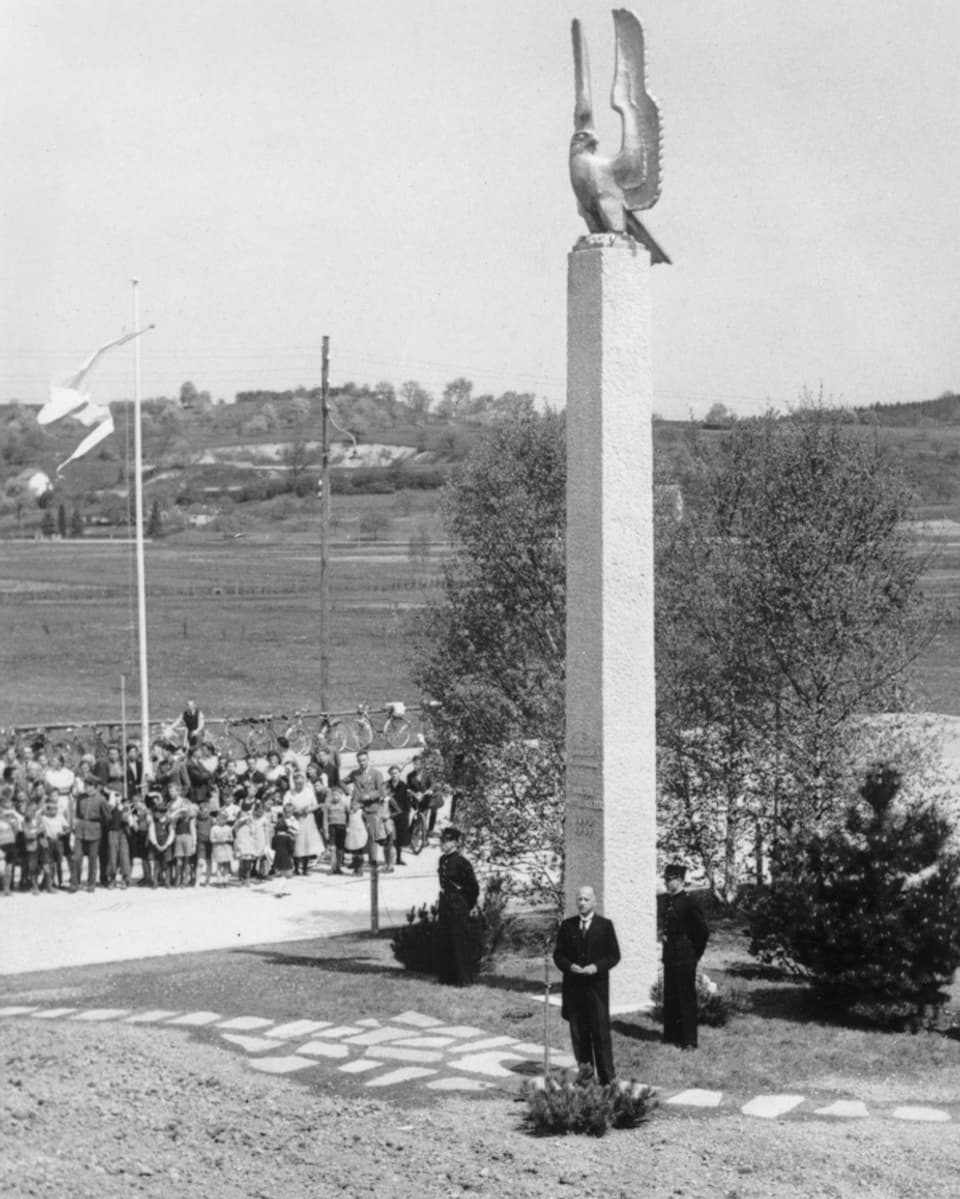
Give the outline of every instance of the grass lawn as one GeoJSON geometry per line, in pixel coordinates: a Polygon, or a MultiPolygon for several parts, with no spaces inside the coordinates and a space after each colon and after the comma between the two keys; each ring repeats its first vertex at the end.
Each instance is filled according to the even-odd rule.
{"type": "MultiPolygon", "coordinates": [[[[376,936],[362,935],[74,969],[0,980],[0,995],[31,994],[48,986],[67,987],[61,998],[77,997],[79,989],[111,1005],[135,1005],[148,993],[150,1005],[173,1008],[206,1007],[221,1011],[227,994],[240,1006],[265,993],[274,1018],[303,1016],[340,1022],[347,1011],[352,1019],[389,1016],[411,1008],[449,1021],[540,1042],[544,1031],[542,944],[547,925],[524,922],[524,931],[472,988],[443,988],[433,978],[406,971],[392,958],[389,929],[376,936]]],[[[734,1001],[734,1014],[724,1028],[701,1027],[699,1051],[688,1054],[660,1042],[660,1026],[646,1013],[616,1017],[613,1023],[614,1053],[619,1074],[673,1090],[697,1086],[743,1097],[786,1090],[829,1101],[846,1097],[876,1104],[960,1104],[960,1033],[956,1030],[908,1034],[845,1027],[817,1019],[808,1008],[803,987],[758,967],[736,922],[716,922],[704,961],[706,971],[734,1001]]],[[[550,1044],[568,1050],[567,1030],[557,1007],[549,1007],[550,1044]]],[[[559,995],[559,973],[550,965],[552,992],[559,995]]],[[[952,1000],[960,1008],[960,987],[952,1000]]]]}

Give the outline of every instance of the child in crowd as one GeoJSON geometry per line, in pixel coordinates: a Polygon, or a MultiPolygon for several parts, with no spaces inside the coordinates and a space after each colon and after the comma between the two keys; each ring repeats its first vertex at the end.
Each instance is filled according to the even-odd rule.
{"type": "Polygon", "coordinates": [[[294,850],[298,829],[298,822],[294,814],[294,806],[292,801],[286,800],[277,819],[273,842],[273,847],[275,852],[274,867],[275,873],[284,878],[289,878],[293,875],[294,859],[294,850]]]}
{"type": "Polygon", "coordinates": [[[41,838],[46,839],[36,803],[30,800],[25,809],[22,828],[24,859],[24,884],[28,885],[32,894],[39,894],[39,859],[41,838]]]}
{"type": "Polygon", "coordinates": [[[337,783],[329,788],[325,805],[328,831],[333,848],[333,861],[331,874],[343,874],[347,824],[350,811],[350,800],[346,791],[337,783]]]}
{"type": "Polygon", "coordinates": [[[270,849],[273,833],[271,820],[262,803],[258,800],[254,804],[252,814],[252,825],[255,853],[255,859],[253,871],[253,878],[260,880],[266,879],[270,872],[271,862],[270,849]]]}
{"type": "Polygon", "coordinates": [[[40,865],[41,869],[41,889],[50,893],[54,888],[54,880],[57,888],[63,887],[63,844],[68,825],[66,817],[61,814],[57,792],[51,792],[45,803],[41,816],[46,842],[45,846],[41,843],[40,865]]]}
{"type": "Polygon", "coordinates": [[[193,871],[191,881],[195,883],[202,867],[204,871],[204,876],[200,882],[201,887],[208,885],[211,877],[212,851],[211,831],[214,823],[214,818],[211,812],[209,801],[205,800],[199,804],[196,819],[196,852],[193,862],[193,871]]]}
{"type": "Polygon", "coordinates": [[[227,885],[231,880],[231,870],[233,854],[233,830],[225,810],[221,809],[217,817],[216,823],[212,826],[210,836],[212,847],[212,860],[217,872],[215,881],[219,885],[227,885]]]}
{"type": "Polygon", "coordinates": [[[238,861],[238,880],[244,887],[250,879],[256,859],[256,843],[254,830],[252,804],[246,800],[241,807],[241,811],[234,824],[234,840],[233,844],[234,854],[238,861]]]}

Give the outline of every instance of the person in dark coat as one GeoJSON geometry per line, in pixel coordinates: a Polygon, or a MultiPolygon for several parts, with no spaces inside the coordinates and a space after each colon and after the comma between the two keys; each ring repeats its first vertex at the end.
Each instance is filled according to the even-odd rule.
{"type": "Polygon", "coordinates": [[[475,977],[476,963],[471,948],[469,917],[479,897],[479,887],[472,865],[459,851],[461,835],[459,829],[449,825],[441,834],[440,855],[438,867],[440,888],[437,935],[437,956],[440,983],[467,987],[475,977]]]}
{"type": "Polygon", "coordinates": [[[577,893],[578,915],[564,920],[560,927],[553,957],[555,965],[563,974],[561,1015],[569,1023],[573,1054],[578,1064],[578,1082],[590,1081],[595,1074],[601,1084],[606,1085],[616,1078],[612,1049],[609,1014],[609,972],[620,962],[620,951],[613,922],[595,912],[596,897],[593,887],[583,886],[577,893]]]}
{"type": "Polygon", "coordinates": [[[696,969],[707,943],[709,932],[703,912],[696,899],[684,891],[685,869],[680,863],[667,865],[665,872],[666,895],[663,910],[662,935],[663,985],[663,1041],[687,1049],[695,1049],[698,1043],[697,1020],[696,969]]]}

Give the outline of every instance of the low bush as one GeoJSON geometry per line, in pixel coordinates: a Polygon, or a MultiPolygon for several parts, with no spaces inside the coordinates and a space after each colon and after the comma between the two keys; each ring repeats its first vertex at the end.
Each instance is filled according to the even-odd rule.
{"type": "MultiPolygon", "coordinates": [[[[744,1006],[746,1001],[745,996],[738,996],[735,1002],[697,966],[696,978],[698,1024],[707,1026],[721,1027],[727,1024],[735,1008],[744,1006]]],[[[654,1020],[663,1023],[663,978],[661,970],[650,991],[650,996],[653,1007],[651,1014],[654,1020]]]]}
{"type": "MultiPolygon", "coordinates": [[[[480,903],[469,919],[470,952],[476,974],[488,968],[508,937],[515,919],[506,912],[508,897],[505,881],[501,875],[493,875],[485,882],[480,903]]],[[[440,968],[437,953],[438,903],[410,908],[406,916],[407,923],[396,931],[391,942],[392,954],[406,969],[420,973],[439,974],[440,968]]]]}
{"type": "Polygon", "coordinates": [[[638,1082],[615,1081],[604,1086],[594,1080],[579,1084],[567,1077],[560,1081],[549,1077],[525,1084],[524,1095],[527,1106],[524,1122],[531,1130],[541,1134],[584,1133],[601,1137],[611,1128],[631,1128],[649,1120],[658,1103],[655,1088],[638,1082]]]}

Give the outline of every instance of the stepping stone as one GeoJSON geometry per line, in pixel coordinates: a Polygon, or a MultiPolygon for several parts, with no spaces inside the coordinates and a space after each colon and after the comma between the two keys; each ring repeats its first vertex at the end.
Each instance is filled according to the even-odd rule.
{"type": "Polygon", "coordinates": [[[513,1046],[517,1043],[515,1038],[507,1036],[492,1036],[479,1041],[473,1041],[467,1045],[458,1045],[455,1050],[451,1050],[451,1053],[456,1052],[478,1052],[508,1046],[513,1046]]]}
{"type": "Polygon", "coordinates": [[[36,1010],[34,1006],[10,1006],[0,1008],[0,1017],[7,1017],[25,1014],[32,1012],[36,1010]]]}
{"type": "Polygon", "coordinates": [[[266,1027],[274,1023],[273,1020],[260,1017],[251,1017],[250,1016],[233,1018],[222,1022],[217,1027],[222,1030],[230,1030],[239,1032],[252,1031],[266,1027]]]}
{"type": "MultiPolygon", "coordinates": [[[[519,1042],[511,1046],[514,1052],[532,1056],[542,1059],[544,1052],[544,1047],[542,1043],[538,1044],[533,1042],[519,1042]]],[[[563,1052],[551,1047],[550,1052],[551,1061],[563,1052]]]]}
{"type": "Polygon", "coordinates": [[[276,1042],[263,1037],[258,1037],[240,1034],[224,1033],[222,1038],[229,1043],[235,1045],[249,1053],[259,1053],[269,1050],[277,1050],[276,1042]]]}
{"type": "Polygon", "coordinates": [[[401,1030],[383,1027],[374,1029],[346,1038],[345,1043],[350,1045],[367,1046],[376,1045],[396,1040],[404,1037],[405,1033],[401,1030]]]}
{"type": "Polygon", "coordinates": [[[775,1119],[793,1109],[803,1102],[805,1097],[801,1095],[787,1094],[776,1094],[767,1096],[759,1096],[750,1101],[741,1108],[742,1113],[749,1115],[767,1119],[775,1119]]]}
{"type": "Polygon", "coordinates": [[[421,1028],[434,1028],[444,1023],[436,1018],[413,1011],[408,1011],[392,1018],[392,1022],[397,1023],[407,1024],[421,1028]]]}
{"type": "Polygon", "coordinates": [[[411,1081],[415,1079],[435,1074],[435,1070],[414,1066],[410,1066],[395,1070],[367,1082],[367,1087],[385,1087],[411,1081]]]}
{"type": "Polygon", "coordinates": [[[500,1078],[510,1078],[515,1077],[511,1071],[500,1065],[501,1060],[512,1058],[518,1061],[524,1060],[514,1053],[491,1052],[471,1054],[450,1061],[450,1066],[458,1070],[462,1070],[472,1073],[478,1073],[500,1078]]]}
{"type": "Polygon", "coordinates": [[[249,1062],[250,1067],[261,1072],[278,1075],[287,1074],[313,1066],[317,1064],[308,1058],[291,1055],[281,1057],[255,1058],[249,1062]]]}
{"type": "Polygon", "coordinates": [[[903,1106],[893,1109],[893,1117],[897,1119],[913,1121],[938,1122],[946,1122],[950,1120],[950,1114],[944,1110],[921,1106],[903,1106]]]}
{"type": "Polygon", "coordinates": [[[298,1047],[297,1054],[340,1059],[349,1057],[349,1050],[345,1045],[335,1044],[314,1040],[298,1047]]]}
{"type": "Polygon", "coordinates": [[[51,1008],[53,1009],[38,1010],[33,1012],[33,1018],[43,1019],[47,1019],[51,1020],[68,1016],[76,1012],[76,1008],[51,1008]]]}
{"type": "Polygon", "coordinates": [[[152,1009],[129,1016],[124,1022],[133,1024],[148,1023],[156,1023],[165,1022],[179,1013],[175,1010],[152,1009]]]}
{"type": "Polygon", "coordinates": [[[846,1118],[866,1118],[869,1114],[865,1103],[859,1101],[839,1100],[825,1107],[815,1110],[815,1115],[841,1117],[846,1118]]]}
{"type": "Polygon", "coordinates": [[[489,1035],[485,1030],[469,1026],[446,1026],[442,1028],[443,1034],[460,1039],[467,1039],[489,1035]]]}
{"type": "Polygon", "coordinates": [[[358,1074],[382,1067],[383,1063],[377,1060],[365,1058],[361,1058],[346,1063],[338,1069],[343,1073],[358,1074]]]}
{"type": "Polygon", "coordinates": [[[355,1022],[362,1027],[373,1028],[381,1027],[381,1023],[378,1019],[370,1017],[372,1018],[365,1018],[358,1020],[355,1022]]]}
{"type": "Polygon", "coordinates": [[[722,1092],[694,1088],[681,1092],[665,1101],[667,1104],[697,1107],[718,1107],[722,1099],[722,1092]]]}
{"type": "Polygon", "coordinates": [[[220,1013],[205,1011],[195,1011],[178,1017],[167,1022],[168,1025],[195,1027],[207,1026],[223,1019],[220,1013]]]}
{"type": "Polygon", "coordinates": [[[478,1079],[450,1077],[435,1080],[425,1084],[427,1089],[447,1092],[456,1091],[482,1091],[495,1088],[495,1084],[478,1079]]]}
{"type": "Polygon", "coordinates": [[[118,1020],[128,1015],[131,1009],[90,1009],[71,1017],[71,1020],[97,1022],[101,1021],[118,1020]]]}
{"type": "Polygon", "coordinates": [[[383,1060],[390,1060],[412,1062],[438,1062],[443,1060],[443,1054],[436,1051],[422,1050],[407,1048],[399,1048],[392,1045],[380,1045],[375,1050],[376,1056],[383,1060]]]}
{"type": "Polygon", "coordinates": [[[422,1036],[402,1039],[392,1042],[395,1046],[425,1049],[435,1049],[444,1048],[454,1043],[453,1038],[442,1036],[427,1036],[422,1036]]]}
{"type": "Polygon", "coordinates": [[[319,1030],[315,1035],[325,1038],[338,1038],[359,1035],[362,1030],[357,1026],[341,1025],[319,1030]]]}
{"type": "Polygon", "coordinates": [[[279,1025],[270,1030],[266,1035],[272,1038],[283,1039],[301,1038],[310,1036],[322,1029],[330,1027],[331,1021],[320,1021],[300,1020],[279,1025]]]}

